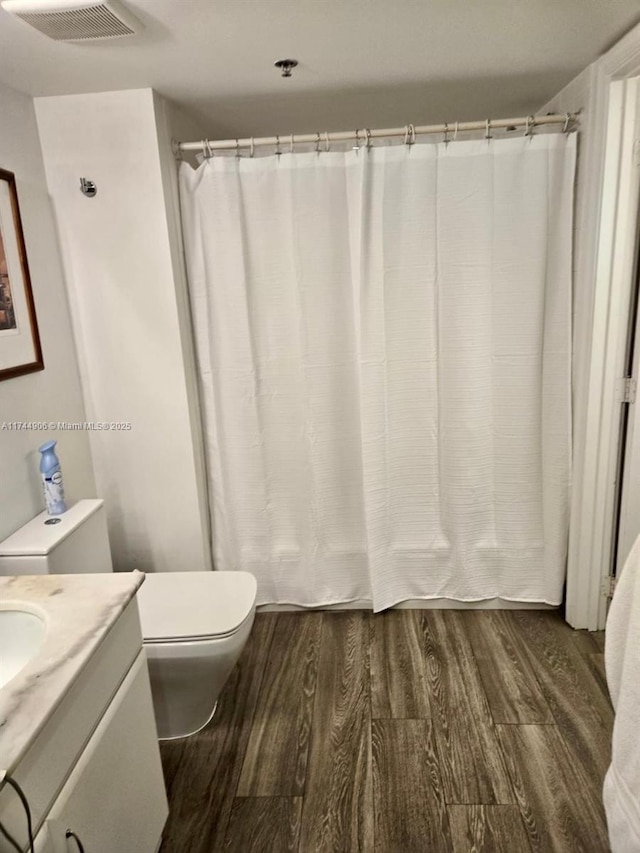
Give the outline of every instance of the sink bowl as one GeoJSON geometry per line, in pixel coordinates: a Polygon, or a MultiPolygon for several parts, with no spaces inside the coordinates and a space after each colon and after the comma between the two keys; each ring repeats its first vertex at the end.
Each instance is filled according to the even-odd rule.
{"type": "Polygon", "coordinates": [[[43,645],[46,629],[44,620],[35,613],[16,608],[10,609],[0,609],[0,688],[18,674],[38,653],[43,645]]]}

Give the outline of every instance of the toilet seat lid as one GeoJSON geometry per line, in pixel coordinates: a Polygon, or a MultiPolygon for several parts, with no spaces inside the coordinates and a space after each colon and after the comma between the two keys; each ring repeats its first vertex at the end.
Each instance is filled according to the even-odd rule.
{"type": "Polygon", "coordinates": [[[255,603],[257,588],[256,579],[250,573],[230,571],[201,571],[197,572],[163,572],[146,574],[144,582],[138,591],[137,596],[143,637],[145,641],[161,641],[204,638],[213,638],[230,634],[237,630],[251,612],[255,603]]]}

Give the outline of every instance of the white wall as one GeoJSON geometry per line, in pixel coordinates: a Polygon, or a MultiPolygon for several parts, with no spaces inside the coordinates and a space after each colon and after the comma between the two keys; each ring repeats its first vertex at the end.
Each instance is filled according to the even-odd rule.
{"type": "Polygon", "coordinates": [[[193,419],[197,407],[192,398],[192,383],[185,374],[184,351],[159,150],[153,91],[148,89],[35,99],[49,189],[56,213],[78,347],[87,411],[90,420],[131,423],[131,431],[92,432],[90,437],[99,495],[105,498],[115,568],[151,571],[210,569],[208,533],[203,524],[202,487],[193,419]],[[89,200],[78,189],[81,175],[97,183],[98,195],[89,200]]]}
{"type": "MultiPolygon", "coordinates": [[[[32,98],[0,86],[0,166],[15,173],[19,202],[45,365],[44,371],[0,382],[0,422],[21,421],[52,421],[81,422],[86,419],[53,214],[47,193],[44,169],[32,98]]],[[[0,429],[0,540],[44,509],[38,470],[39,460],[38,446],[49,437],[57,439],[67,495],[71,500],[95,496],[95,487],[87,433],[70,431],[51,433],[0,429]]]]}
{"type": "Polygon", "coordinates": [[[196,480],[200,498],[199,505],[202,529],[207,540],[207,549],[212,550],[212,538],[211,517],[207,498],[208,488],[208,478],[205,459],[206,455],[199,395],[194,339],[183,244],[178,182],[178,167],[173,148],[175,142],[204,137],[203,130],[178,106],[154,93],[154,103],[165,207],[175,289],[177,311],[185,373],[193,449],[196,480]]]}

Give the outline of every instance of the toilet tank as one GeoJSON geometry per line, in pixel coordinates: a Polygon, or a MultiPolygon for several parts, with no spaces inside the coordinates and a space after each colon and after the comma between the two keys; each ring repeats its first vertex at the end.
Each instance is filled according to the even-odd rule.
{"type": "Polygon", "coordinates": [[[0,575],[95,573],[105,573],[113,570],[110,552],[104,504],[101,499],[77,501],[61,516],[50,516],[46,511],[41,513],[0,543],[0,575]]]}

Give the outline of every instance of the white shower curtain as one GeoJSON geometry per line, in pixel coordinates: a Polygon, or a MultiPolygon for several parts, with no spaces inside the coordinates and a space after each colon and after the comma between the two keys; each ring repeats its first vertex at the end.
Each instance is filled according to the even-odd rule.
{"type": "Polygon", "coordinates": [[[258,158],[214,157],[196,169],[180,164],[181,203],[210,474],[216,568],[250,570],[259,580],[259,601],[309,605],[370,600],[376,612],[406,599],[448,598],[469,601],[493,598],[558,604],[561,600],[567,539],[570,468],[570,300],[574,135],[541,135],[534,138],[393,146],[345,152],[287,154],[258,158]]]}

